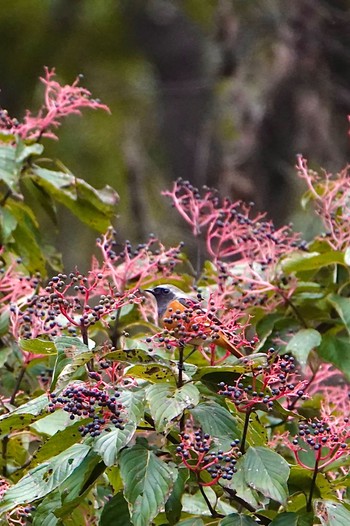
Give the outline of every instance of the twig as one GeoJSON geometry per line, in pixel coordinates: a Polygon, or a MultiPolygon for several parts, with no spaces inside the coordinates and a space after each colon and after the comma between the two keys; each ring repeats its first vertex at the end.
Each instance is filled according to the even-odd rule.
{"type": "Polygon", "coordinates": [[[278,290],[278,291],[280,295],[283,299],[286,304],[290,307],[299,321],[304,328],[308,328],[308,326],[306,322],[292,301],[279,289],[278,290]]]}
{"type": "Polygon", "coordinates": [[[320,448],[318,456],[315,462],[313,477],[311,482],[310,491],[306,507],[306,511],[308,512],[312,511],[312,499],[316,483],[316,480],[318,472],[318,467],[321,454],[321,450],[320,448]]]}
{"type": "Polygon", "coordinates": [[[21,383],[23,378],[26,371],[26,365],[23,365],[22,368],[21,368],[16,381],[12,394],[9,400],[10,404],[14,404],[15,399],[21,383]]]}
{"type": "Polygon", "coordinates": [[[240,448],[240,452],[244,454],[245,452],[245,445],[246,439],[249,423],[251,412],[251,410],[248,410],[245,415],[245,419],[243,431],[242,435],[242,439],[240,448]]]}
{"type": "MultiPolygon", "coordinates": [[[[177,387],[180,388],[183,386],[183,382],[184,354],[184,343],[180,341],[179,344],[179,350],[178,371],[178,376],[177,387]]],[[[181,434],[184,430],[185,426],[185,417],[184,413],[183,413],[180,420],[180,432],[181,434]]]]}
{"type": "Polygon", "coordinates": [[[255,518],[259,519],[261,524],[266,525],[270,524],[272,522],[269,518],[262,515],[258,514],[253,506],[241,498],[237,496],[236,491],[228,487],[221,486],[224,490],[229,495],[231,499],[244,508],[248,511],[255,514],[255,518]]]}
{"type": "Polygon", "coordinates": [[[212,516],[213,517],[217,518],[221,518],[225,516],[223,515],[218,513],[212,506],[201,484],[200,483],[200,479],[198,475],[198,483],[200,491],[203,497],[212,516]]]}

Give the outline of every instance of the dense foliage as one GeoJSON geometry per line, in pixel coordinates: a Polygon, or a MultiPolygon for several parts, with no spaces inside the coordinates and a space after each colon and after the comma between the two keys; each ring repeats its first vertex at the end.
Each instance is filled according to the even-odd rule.
{"type": "Polygon", "coordinates": [[[118,195],[109,187],[98,191],[70,173],[43,158],[42,137],[54,137],[61,118],[86,107],[107,109],[77,84],[60,87],[49,70],[45,77],[45,104],[37,116],[28,114],[22,124],[2,112],[0,146],[1,210],[0,336],[1,398],[0,434],[2,439],[0,524],[135,526],[178,524],[185,526],[269,524],[273,526],[347,525],[350,519],[349,478],[349,383],[350,379],[349,220],[350,180],[347,169],[335,176],[311,171],[301,156],[296,167],[307,188],[302,205],[310,206],[321,222],[324,233],[307,243],[289,226],[277,229],[262,214],[255,214],[252,205],[226,200],[210,188],[196,189],[188,181],[177,180],[170,191],[163,192],[191,229],[198,259],[192,263],[186,255],[186,246],[169,247],[152,235],[140,246],[122,243],[110,222],[118,195]],[[59,202],[101,233],[89,273],[59,272],[57,256],[41,237],[36,206],[31,208],[26,202],[28,193],[52,217],[59,202]],[[159,328],[154,300],[144,291],[160,284],[172,284],[193,295],[193,306],[183,314],[174,312],[174,330],[159,328]],[[214,334],[225,333],[239,358],[215,344],[214,334]]]}

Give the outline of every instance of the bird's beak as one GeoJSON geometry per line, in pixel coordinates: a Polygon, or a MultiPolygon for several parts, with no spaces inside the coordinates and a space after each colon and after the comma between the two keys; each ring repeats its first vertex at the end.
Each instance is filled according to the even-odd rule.
{"type": "Polygon", "coordinates": [[[140,289],[141,293],[149,293],[153,295],[154,295],[153,292],[153,290],[151,289],[140,289]]]}

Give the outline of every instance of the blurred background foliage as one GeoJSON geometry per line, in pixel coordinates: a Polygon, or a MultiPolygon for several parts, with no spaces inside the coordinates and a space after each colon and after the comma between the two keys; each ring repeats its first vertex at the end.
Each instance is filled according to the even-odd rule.
{"type": "MultiPolygon", "coordinates": [[[[19,119],[28,107],[33,110],[40,106],[43,90],[38,80],[44,65],[55,66],[60,82],[71,83],[79,73],[85,75],[81,83],[111,108],[112,116],[99,112],[86,112],[83,118],[69,117],[59,132],[60,141],[45,144],[47,156],[61,161],[75,174],[97,187],[110,183],[121,197],[116,222],[122,240],[143,241],[150,231],[170,243],[186,237],[160,192],[180,176],[198,185],[207,184],[217,187],[222,195],[254,201],[279,224],[293,215],[299,191],[294,168],[296,153],[303,153],[315,167],[322,166],[331,171],[340,169],[349,157],[348,125],[347,116],[350,112],[350,65],[349,0],[207,0],[3,0],[0,15],[0,105],[19,119]]],[[[84,271],[88,268],[96,234],[90,232],[64,210],[56,226],[43,216],[42,228],[56,236],[68,271],[76,265],[84,271]]]]}

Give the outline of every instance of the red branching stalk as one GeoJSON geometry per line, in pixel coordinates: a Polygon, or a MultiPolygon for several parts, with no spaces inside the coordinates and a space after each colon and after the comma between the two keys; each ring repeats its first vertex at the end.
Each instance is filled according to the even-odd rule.
{"type": "Polygon", "coordinates": [[[219,302],[219,298],[215,293],[209,296],[209,301],[205,303],[200,295],[193,302],[192,306],[188,300],[188,305],[183,313],[173,312],[167,321],[175,326],[173,330],[166,329],[156,334],[152,337],[146,338],[148,343],[153,342],[154,346],[165,346],[169,351],[178,347],[180,342],[182,346],[188,345],[195,346],[205,359],[212,365],[217,365],[233,354],[227,350],[224,355],[217,353],[218,347],[216,343],[222,334],[239,352],[242,348],[252,352],[257,339],[249,340],[246,336],[246,331],[249,326],[249,321],[242,323],[237,320],[241,317],[241,313],[233,309],[229,308],[219,302]]]}
{"type": "Polygon", "coordinates": [[[231,480],[236,470],[237,459],[241,456],[238,447],[240,440],[232,441],[230,450],[226,452],[220,450],[216,452],[212,449],[213,442],[211,437],[208,433],[204,433],[201,429],[195,428],[187,423],[185,431],[181,435],[181,443],[176,449],[177,454],[181,457],[183,463],[188,469],[196,474],[198,482],[200,486],[213,486],[220,480],[231,480]],[[207,483],[201,479],[201,474],[206,473],[210,475],[211,480],[207,483]]]}
{"type": "Polygon", "coordinates": [[[267,363],[264,365],[256,365],[253,360],[251,363],[251,370],[249,373],[249,358],[246,359],[246,364],[247,372],[241,375],[237,380],[234,385],[227,385],[223,382],[219,384],[220,390],[218,393],[230,398],[239,412],[248,413],[255,409],[261,409],[265,407],[267,411],[271,411],[274,405],[274,401],[280,400],[287,403],[287,408],[292,400],[301,399],[305,399],[305,388],[308,382],[297,378],[295,370],[294,358],[289,356],[276,356],[272,351],[267,354],[267,363]]]}
{"type": "Polygon", "coordinates": [[[0,313],[9,309],[9,305],[14,304],[18,304],[20,305],[25,304],[27,297],[32,295],[34,290],[38,286],[39,280],[37,277],[32,277],[24,274],[20,268],[20,263],[13,259],[7,266],[0,269],[0,298],[1,302],[0,309],[0,313]]]}
{"type": "Polygon", "coordinates": [[[101,272],[92,271],[86,276],[76,271],[68,276],[64,274],[59,274],[51,279],[45,289],[29,298],[24,309],[17,306],[12,306],[12,330],[15,337],[32,338],[44,333],[56,336],[67,330],[74,334],[76,329],[85,334],[88,327],[99,321],[108,324],[109,318],[122,307],[128,304],[141,303],[141,298],[135,296],[135,289],[126,291],[122,294],[114,290],[114,288],[101,272]]]}
{"type": "Polygon", "coordinates": [[[310,196],[313,200],[316,214],[320,217],[326,232],[325,238],[333,250],[345,250],[349,246],[350,238],[349,222],[350,206],[350,181],[349,166],[345,167],[338,175],[334,175],[325,171],[320,174],[308,168],[306,159],[299,155],[297,162],[298,176],[306,182],[310,196]]]}
{"type": "Polygon", "coordinates": [[[265,219],[265,214],[252,214],[252,205],[241,202],[231,202],[228,198],[220,199],[214,191],[204,188],[203,194],[196,188],[186,181],[179,180],[174,183],[173,190],[162,193],[172,198],[173,206],[191,227],[194,236],[205,235],[207,251],[218,271],[218,285],[222,292],[227,291],[229,296],[233,293],[243,308],[261,301],[265,307],[271,310],[278,305],[289,301],[295,289],[295,284],[291,281],[287,287],[281,287],[279,282],[281,277],[279,266],[279,261],[299,245],[300,235],[292,231],[290,226],[286,226],[279,229],[275,228],[272,222],[265,219]]]}
{"type": "Polygon", "coordinates": [[[315,461],[318,470],[322,470],[331,464],[336,460],[344,456],[348,456],[350,452],[350,405],[348,396],[348,392],[344,392],[343,396],[347,401],[347,406],[346,413],[342,414],[334,410],[333,404],[328,401],[323,402],[321,408],[321,417],[309,420],[299,425],[299,433],[290,442],[289,435],[285,434],[279,437],[282,443],[294,453],[297,463],[304,468],[313,471],[316,465],[309,466],[301,459],[300,452],[313,450],[315,461]]]}
{"type": "Polygon", "coordinates": [[[101,109],[110,112],[109,108],[96,99],[91,98],[91,94],[89,90],[78,85],[80,80],[80,76],[75,80],[72,85],[61,85],[55,78],[56,74],[54,68],[50,70],[49,68],[45,67],[45,76],[39,78],[45,87],[44,101],[43,105],[35,116],[28,109],[22,123],[18,123],[15,119],[11,119],[2,109],[0,116],[0,128],[11,134],[17,135],[22,139],[33,141],[37,141],[42,137],[46,137],[52,139],[58,139],[54,130],[60,127],[62,119],[69,115],[81,115],[82,108],[101,109]]]}
{"type": "Polygon", "coordinates": [[[103,263],[99,270],[112,281],[117,291],[122,292],[132,283],[135,289],[141,286],[147,287],[150,284],[157,278],[165,278],[170,276],[174,277],[174,267],[180,261],[179,257],[182,246],[182,242],[176,247],[168,249],[153,236],[150,236],[148,242],[134,247],[128,241],[118,249],[118,244],[116,240],[116,231],[110,228],[107,233],[97,240],[97,245],[101,251],[103,263]]]}
{"type": "Polygon", "coordinates": [[[174,183],[172,191],[163,191],[162,195],[168,196],[172,199],[173,205],[181,216],[191,227],[193,235],[197,237],[202,233],[203,228],[207,225],[216,217],[219,200],[216,191],[205,187],[203,196],[202,197],[198,189],[193,186],[187,181],[183,181],[182,179],[179,179],[174,183]]]}

